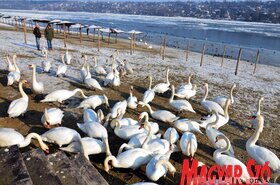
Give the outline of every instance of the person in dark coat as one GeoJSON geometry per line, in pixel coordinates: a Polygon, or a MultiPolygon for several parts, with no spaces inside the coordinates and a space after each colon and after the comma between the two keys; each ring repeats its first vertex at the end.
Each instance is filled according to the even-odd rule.
{"type": "Polygon", "coordinates": [[[40,50],[40,40],[41,36],[40,27],[37,23],[33,31],[33,33],[35,36],[37,50],[40,50]]]}
{"type": "Polygon", "coordinates": [[[48,49],[51,50],[52,50],[52,40],[54,37],[54,29],[50,26],[52,25],[48,24],[44,32],[45,37],[47,41],[48,49]]]}

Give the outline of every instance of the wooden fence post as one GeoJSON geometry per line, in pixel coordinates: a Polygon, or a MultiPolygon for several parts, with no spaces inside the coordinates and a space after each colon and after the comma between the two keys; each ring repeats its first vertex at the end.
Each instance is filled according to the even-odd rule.
{"type": "Polygon", "coordinates": [[[238,71],[238,69],[241,57],[242,52],[242,48],[240,48],[239,52],[236,66],[235,75],[239,74],[237,73],[238,71]]]}
{"type": "Polygon", "coordinates": [[[203,48],[201,53],[201,57],[200,68],[202,66],[204,57],[205,49],[206,46],[204,42],[203,48]]]}
{"type": "Polygon", "coordinates": [[[259,62],[260,55],[260,51],[258,49],[255,63],[254,71],[253,74],[255,74],[257,66],[257,65],[259,62]]]}
{"type": "Polygon", "coordinates": [[[98,29],[98,53],[100,50],[100,29],[98,29]]]}
{"type": "Polygon", "coordinates": [[[132,55],[132,51],[133,43],[133,33],[131,33],[130,36],[131,40],[130,41],[130,55],[132,55]]]}
{"type": "Polygon", "coordinates": [[[163,46],[162,48],[163,44],[163,40],[161,36],[160,39],[160,57],[162,57],[162,50],[163,46]]]}
{"type": "Polygon", "coordinates": [[[188,43],[186,53],[186,61],[188,61],[189,55],[190,44],[190,40],[188,40],[188,43]]]}
{"type": "Polygon", "coordinates": [[[66,26],[67,25],[63,24],[63,28],[64,30],[63,34],[64,38],[64,46],[66,49],[66,26]]]}
{"type": "Polygon", "coordinates": [[[166,37],[164,37],[163,42],[162,56],[162,60],[166,59],[165,58],[165,55],[166,51],[165,53],[166,45],[166,37]]]}
{"type": "Polygon", "coordinates": [[[25,44],[27,44],[27,39],[26,30],[27,32],[26,27],[26,16],[24,19],[24,36],[25,44]]]}
{"type": "Polygon", "coordinates": [[[81,26],[79,32],[80,30],[80,43],[82,43],[82,29],[81,26]]]}
{"type": "Polygon", "coordinates": [[[226,48],[227,50],[226,45],[224,45],[224,49],[221,63],[221,67],[223,67],[224,59],[226,52],[226,48]]]}

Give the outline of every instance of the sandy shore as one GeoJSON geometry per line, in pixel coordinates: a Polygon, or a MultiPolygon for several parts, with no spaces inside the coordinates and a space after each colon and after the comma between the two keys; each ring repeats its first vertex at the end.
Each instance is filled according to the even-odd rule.
{"type": "MultiPolygon", "coordinates": [[[[247,118],[257,107],[257,101],[260,96],[266,97],[262,108],[265,119],[264,130],[259,140],[259,144],[268,148],[280,156],[279,123],[279,112],[280,104],[279,100],[280,90],[280,68],[264,65],[259,65],[256,74],[253,74],[254,66],[241,60],[238,76],[234,75],[236,60],[226,59],[223,68],[220,67],[221,58],[205,55],[203,67],[199,67],[201,54],[192,52],[186,63],[184,51],[170,48],[167,49],[167,58],[163,61],[155,50],[147,53],[145,49],[138,50],[131,56],[125,44],[118,47],[120,50],[119,59],[127,59],[134,70],[134,74],[121,78],[122,84],[118,89],[105,88],[104,92],[87,90],[84,85],[79,82],[79,68],[82,61],[81,54],[88,54],[91,62],[91,55],[96,55],[100,64],[103,65],[115,49],[102,47],[100,52],[86,41],[81,45],[78,40],[69,39],[68,46],[74,62],[69,67],[65,78],[57,78],[54,74],[60,62],[60,56],[64,49],[63,40],[55,39],[53,45],[55,49],[49,53],[49,59],[52,63],[52,72],[48,74],[41,74],[41,63],[44,59],[39,52],[35,50],[35,40],[32,34],[27,35],[28,44],[23,44],[23,34],[17,31],[0,30],[0,59],[0,70],[6,70],[5,53],[18,54],[17,62],[22,74],[22,79],[31,80],[31,70],[27,69],[28,64],[37,64],[37,80],[44,82],[46,93],[59,89],[73,89],[77,87],[82,88],[89,95],[104,93],[109,96],[111,108],[117,101],[128,97],[128,90],[130,85],[134,85],[136,90],[135,94],[140,100],[148,84],[147,76],[151,74],[154,78],[153,85],[164,80],[166,68],[170,68],[170,82],[176,86],[182,83],[186,83],[189,74],[196,75],[192,83],[198,85],[197,95],[190,101],[198,114],[183,113],[179,116],[183,118],[194,118],[198,119],[206,113],[199,104],[204,92],[203,83],[209,82],[209,98],[219,95],[228,95],[232,84],[236,83],[238,88],[234,91],[235,103],[230,108],[230,123],[220,129],[227,135],[231,141],[238,159],[245,162],[249,159],[245,149],[246,141],[253,131],[248,129],[249,123],[247,118]]],[[[10,127],[15,128],[24,134],[33,131],[40,133],[45,131],[39,123],[45,107],[53,107],[53,104],[45,104],[34,102],[34,95],[30,95],[30,101],[26,118],[13,119],[7,118],[7,110],[10,102],[19,96],[17,85],[6,87],[6,72],[0,71],[0,103],[1,107],[0,116],[0,127],[10,127]]],[[[147,179],[145,175],[145,166],[137,171],[113,169],[108,176],[103,170],[104,155],[91,156],[91,160],[110,184],[129,184],[147,179]]],[[[67,103],[63,126],[77,129],[76,123],[82,121],[82,110],[75,109],[81,100],[80,98],[71,98],[67,103]]],[[[212,154],[214,150],[211,146],[206,136],[197,134],[198,144],[197,158],[208,165],[214,164],[212,154]]],[[[179,184],[182,161],[185,157],[180,153],[173,153],[171,159],[177,170],[175,178],[168,176],[157,183],[161,184],[179,184]]],[[[162,96],[157,96],[152,104],[153,109],[172,109],[168,105],[169,92],[162,96]]],[[[116,154],[119,147],[124,141],[114,136],[113,130],[109,130],[109,139],[112,153],[116,154]]],[[[125,116],[135,118],[145,109],[140,108],[135,111],[129,110],[125,116]]],[[[168,128],[168,124],[160,123],[161,133],[168,128]]],[[[108,110],[102,108],[107,114],[108,110]]],[[[117,44],[111,44],[112,48],[117,44]]]]}

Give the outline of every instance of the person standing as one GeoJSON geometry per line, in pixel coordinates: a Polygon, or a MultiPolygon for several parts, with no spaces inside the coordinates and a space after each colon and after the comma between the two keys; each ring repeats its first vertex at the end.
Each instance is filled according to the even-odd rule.
{"type": "Polygon", "coordinates": [[[41,35],[40,28],[39,24],[36,24],[34,30],[33,29],[33,33],[35,36],[37,50],[40,50],[40,41],[41,35]]]}
{"type": "Polygon", "coordinates": [[[54,31],[50,24],[48,24],[44,32],[45,37],[47,41],[48,49],[51,50],[52,50],[52,40],[54,36],[54,31]]]}

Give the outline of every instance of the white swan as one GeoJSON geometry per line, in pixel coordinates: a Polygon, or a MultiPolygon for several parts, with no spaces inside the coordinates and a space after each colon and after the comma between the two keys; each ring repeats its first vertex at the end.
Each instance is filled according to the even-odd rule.
{"type": "MultiPolygon", "coordinates": [[[[171,123],[179,119],[180,118],[175,116],[177,115],[175,115],[169,111],[165,110],[161,110],[153,111],[150,105],[149,104],[145,104],[146,107],[148,107],[150,114],[153,118],[159,120],[163,122],[170,123],[171,123]]],[[[138,103],[141,104],[141,102],[138,103]]]]}
{"type": "Polygon", "coordinates": [[[81,82],[82,81],[83,83],[86,77],[88,72],[87,71],[86,65],[88,65],[87,62],[87,55],[82,55],[83,61],[83,63],[80,69],[81,82]]]}
{"type": "Polygon", "coordinates": [[[67,65],[65,63],[64,59],[64,55],[61,56],[62,64],[59,65],[57,69],[56,74],[57,77],[61,76],[65,76],[65,74],[67,70],[67,65]]]}
{"type": "MultiPolygon", "coordinates": [[[[223,134],[223,133],[214,128],[217,123],[218,123],[220,118],[219,119],[218,113],[214,111],[214,112],[216,116],[216,121],[212,123],[207,124],[206,129],[206,134],[208,138],[214,147],[216,149],[220,148],[224,148],[226,145],[226,141],[224,140],[218,140],[220,141],[216,142],[216,137],[219,135],[223,134]]],[[[234,156],[234,151],[232,147],[231,146],[229,151],[227,151],[227,155],[234,156]]]]}
{"type": "Polygon", "coordinates": [[[169,100],[169,104],[175,109],[180,112],[183,111],[187,111],[195,113],[195,111],[193,109],[192,105],[186,100],[174,100],[174,95],[175,89],[174,85],[171,85],[171,88],[172,92],[171,96],[169,100]]]}
{"type": "Polygon", "coordinates": [[[68,51],[68,47],[66,47],[66,51],[64,57],[65,55],[66,64],[69,65],[71,64],[71,60],[72,56],[70,55],[68,51]]]}
{"type": "Polygon", "coordinates": [[[98,75],[106,75],[107,73],[103,67],[102,66],[98,66],[97,64],[97,60],[96,56],[93,56],[94,67],[93,68],[92,72],[98,75]]]}
{"type": "Polygon", "coordinates": [[[78,128],[88,135],[90,137],[104,139],[104,138],[108,138],[108,134],[106,128],[98,122],[94,121],[88,121],[83,124],[79,123],[77,123],[78,128]]]}
{"type": "Polygon", "coordinates": [[[160,154],[164,154],[168,152],[170,147],[172,143],[169,143],[169,141],[165,139],[161,139],[156,137],[156,138],[151,140],[151,139],[153,135],[152,128],[149,122],[147,121],[145,121],[144,124],[141,125],[141,128],[144,128],[149,130],[148,135],[145,140],[143,144],[142,143],[142,148],[152,152],[155,153],[160,154]]]}
{"type": "Polygon", "coordinates": [[[123,140],[128,140],[137,135],[138,134],[140,134],[146,132],[146,130],[142,128],[141,129],[139,125],[122,126],[118,120],[116,120],[115,123],[114,133],[120,138],[125,139],[123,140]]]}
{"type": "Polygon", "coordinates": [[[193,87],[192,82],[191,84],[191,79],[193,75],[192,74],[188,76],[188,83],[180,86],[176,89],[176,95],[178,91],[185,89],[191,90],[193,87]]]}
{"type": "Polygon", "coordinates": [[[120,86],[121,82],[120,79],[119,74],[118,74],[116,69],[114,69],[114,76],[112,80],[111,84],[116,87],[119,86],[120,86]]]}
{"type": "Polygon", "coordinates": [[[189,99],[194,96],[196,95],[197,85],[195,85],[191,88],[193,89],[189,89],[181,88],[183,89],[178,89],[176,93],[174,94],[176,97],[189,99]]]}
{"type": "Polygon", "coordinates": [[[19,82],[20,80],[21,74],[19,69],[17,65],[15,60],[16,56],[17,55],[13,55],[13,64],[15,68],[15,70],[8,73],[7,78],[7,86],[11,85],[15,82],[19,82]]]}
{"type": "MultiPolygon", "coordinates": [[[[226,102],[228,98],[227,96],[217,96],[215,97],[211,100],[217,103],[223,108],[225,107],[226,103],[226,102]]],[[[231,101],[231,104],[235,103],[234,102],[233,95],[233,91],[236,86],[236,84],[233,84],[230,91],[230,97],[229,97],[231,101]]]]}
{"type": "Polygon", "coordinates": [[[152,102],[155,96],[155,92],[151,89],[152,83],[152,78],[153,77],[149,76],[149,81],[150,79],[149,85],[149,89],[145,91],[144,96],[143,94],[142,102],[145,104],[149,104],[147,103],[152,102]]]}
{"type": "Polygon", "coordinates": [[[50,128],[51,125],[61,125],[62,119],[64,115],[62,110],[61,110],[57,108],[53,108],[47,109],[46,107],[43,116],[42,114],[41,121],[42,125],[46,128],[50,128]]]}
{"type": "Polygon", "coordinates": [[[264,99],[265,98],[261,97],[258,102],[258,108],[257,112],[253,112],[250,118],[251,120],[251,124],[252,122],[251,126],[254,127],[258,124],[258,123],[257,119],[256,119],[258,115],[261,115],[261,103],[264,99]]]}
{"type": "Polygon", "coordinates": [[[42,94],[44,91],[44,86],[43,82],[38,82],[36,76],[36,65],[32,64],[33,65],[29,65],[29,68],[33,69],[32,70],[32,84],[31,88],[34,94],[42,94]]]}
{"type": "Polygon", "coordinates": [[[104,168],[106,172],[109,172],[110,168],[109,163],[113,166],[111,167],[122,168],[130,168],[134,170],[145,164],[146,164],[150,161],[152,157],[152,153],[151,152],[141,148],[137,148],[129,150],[128,150],[118,155],[117,158],[114,156],[108,156],[104,161],[104,168]]]}
{"type": "Polygon", "coordinates": [[[102,91],[103,90],[99,83],[96,79],[91,78],[91,75],[89,69],[89,65],[87,65],[87,74],[84,80],[84,82],[89,89],[97,89],[102,91]]]}
{"type": "Polygon", "coordinates": [[[138,101],[136,96],[133,96],[133,86],[131,86],[130,89],[130,95],[128,99],[127,100],[127,104],[128,108],[132,109],[136,109],[138,104],[138,101]]]}
{"type": "Polygon", "coordinates": [[[196,137],[193,133],[189,132],[185,132],[182,136],[180,140],[180,146],[183,154],[189,157],[194,157],[194,155],[197,150],[197,141],[196,137]]]}
{"type": "Polygon", "coordinates": [[[201,125],[197,122],[193,120],[187,119],[180,119],[173,122],[173,126],[180,132],[182,133],[187,132],[194,132],[203,134],[200,129],[201,125]]]}
{"type": "Polygon", "coordinates": [[[153,87],[153,91],[157,93],[164,93],[169,90],[170,83],[168,78],[169,76],[169,69],[168,67],[166,74],[166,83],[160,83],[153,87]]]}
{"type": "MultiPolygon", "coordinates": [[[[230,103],[231,105],[231,101],[229,98],[226,102],[226,104],[224,108],[224,115],[218,114],[219,118],[219,120],[217,124],[215,124],[214,128],[218,129],[228,123],[229,119],[229,115],[228,110],[230,103]]],[[[205,128],[207,124],[214,122],[215,122],[216,118],[216,116],[217,115],[213,114],[205,120],[201,121],[200,127],[205,128]]]]}
{"type": "Polygon", "coordinates": [[[168,140],[170,144],[175,144],[179,139],[179,135],[175,128],[169,127],[165,132],[163,136],[163,138],[167,140],[167,142],[168,140]]]}
{"type": "Polygon", "coordinates": [[[133,68],[129,65],[127,60],[125,58],[123,61],[125,70],[126,70],[128,74],[133,74],[133,68]]]}
{"type": "Polygon", "coordinates": [[[87,98],[87,96],[85,96],[82,90],[78,88],[71,91],[72,90],[64,90],[66,89],[58,90],[54,91],[50,93],[42,100],[39,102],[54,102],[56,101],[60,103],[60,105],[64,101],[75,95],[78,92],[80,92],[83,98],[87,98]]]}
{"type": "Polygon", "coordinates": [[[108,109],[110,107],[109,104],[107,96],[105,94],[103,95],[94,95],[90,96],[82,101],[78,107],[76,108],[90,108],[94,109],[99,106],[103,104],[105,104],[108,109]]]}
{"type": "Polygon", "coordinates": [[[49,149],[47,145],[43,142],[41,136],[35,133],[29,133],[25,138],[18,132],[11,128],[0,128],[0,147],[8,147],[14,145],[18,145],[20,148],[28,146],[31,142],[32,137],[33,138],[37,140],[38,140],[39,144],[42,149],[43,150],[48,153],[49,151],[49,149]]]}
{"type": "Polygon", "coordinates": [[[138,120],[140,125],[141,124],[145,122],[149,122],[150,126],[151,125],[153,132],[153,134],[155,134],[159,131],[159,127],[158,123],[154,122],[150,122],[149,119],[149,114],[147,112],[143,112],[139,115],[138,120]]]}
{"type": "Polygon", "coordinates": [[[153,181],[157,181],[163,176],[165,177],[168,172],[174,177],[175,172],[176,174],[176,169],[166,157],[165,155],[157,155],[153,157],[147,165],[146,168],[146,175],[149,179],[153,181]]]}
{"type": "MultiPolygon", "coordinates": [[[[241,173],[242,171],[242,175],[240,177],[241,181],[245,182],[251,178],[247,170],[247,169],[246,165],[239,160],[234,157],[222,154],[222,153],[226,153],[230,150],[231,146],[230,142],[228,138],[222,134],[216,136],[216,141],[218,142],[220,138],[221,140],[226,142],[226,146],[223,147],[218,149],[214,152],[213,157],[215,161],[221,168],[225,165],[233,165],[233,166],[237,165],[241,167],[242,168],[241,173]]],[[[231,170],[233,170],[232,172],[234,175],[234,169],[231,170]]]]}
{"type": "MultiPolygon", "coordinates": [[[[41,66],[43,68],[43,72],[44,72],[48,73],[51,67],[51,63],[48,59],[48,52],[46,49],[45,54],[45,59],[42,61],[41,66]]],[[[43,50],[42,51],[43,53],[43,50]]]]}
{"type": "Polygon", "coordinates": [[[220,114],[224,115],[224,111],[221,106],[217,103],[212,101],[206,100],[206,99],[208,95],[208,85],[206,82],[204,85],[205,89],[205,93],[203,99],[201,100],[201,104],[205,110],[209,113],[212,113],[214,110],[220,114]]]}
{"type": "Polygon", "coordinates": [[[274,181],[276,181],[280,174],[280,161],[278,157],[271,151],[266,148],[256,145],[256,143],[259,138],[260,134],[263,130],[264,119],[262,115],[257,115],[257,123],[256,128],[254,134],[250,137],[246,143],[246,150],[247,152],[251,158],[255,159],[257,164],[263,165],[266,163],[264,162],[269,162],[268,165],[274,174],[272,176],[274,177],[274,181]]]}
{"type": "Polygon", "coordinates": [[[117,117],[118,117],[118,111],[119,107],[122,113],[122,115],[124,115],[126,111],[127,105],[127,101],[125,100],[121,101],[120,101],[116,103],[113,107],[111,111],[111,118],[113,118],[113,119],[117,117]]]}
{"type": "MultiPolygon", "coordinates": [[[[8,54],[6,57],[6,58],[8,66],[7,70],[10,72],[17,70],[16,69],[16,68],[13,63],[11,63],[9,56],[8,54]]],[[[16,58],[16,55],[13,55],[12,58],[14,62],[16,58]]]]}
{"type": "MultiPolygon", "coordinates": [[[[81,141],[83,145],[85,151],[87,155],[91,155],[103,153],[106,153],[107,156],[111,154],[109,149],[104,142],[98,139],[93,138],[89,137],[85,137],[81,139],[81,141]]],[[[73,142],[68,145],[68,146],[60,148],[59,149],[64,151],[72,153],[76,153],[81,152],[81,143],[76,141],[73,142]]]]}
{"type": "Polygon", "coordinates": [[[110,70],[109,74],[108,72],[104,80],[104,86],[105,86],[109,85],[112,81],[114,77],[114,73],[117,73],[113,71],[115,70],[115,61],[113,58],[111,67],[110,70]]]}
{"type": "Polygon", "coordinates": [[[28,106],[28,101],[29,99],[25,92],[24,92],[22,87],[23,85],[23,84],[28,86],[28,84],[26,80],[21,80],[19,84],[19,90],[22,97],[18,99],[12,101],[10,105],[9,106],[7,113],[9,114],[9,117],[17,117],[24,114],[27,110],[28,106]]]}

